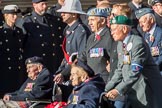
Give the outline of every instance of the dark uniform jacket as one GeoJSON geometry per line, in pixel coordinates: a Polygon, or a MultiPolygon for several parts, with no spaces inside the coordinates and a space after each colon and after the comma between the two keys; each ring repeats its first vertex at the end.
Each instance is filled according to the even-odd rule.
{"type": "Polygon", "coordinates": [[[128,100],[133,108],[160,108],[162,101],[161,97],[162,91],[161,93],[162,87],[162,78],[159,72],[158,68],[153,59],[150,52],[149,48],[147,44],[143,38],[135,35],[130,35],[124,49],[122,42],[118,42],[117,50],[119,59],[118,62],[118,67],[115,72],[114,75],[105,88],[107,92],[108,91],[114,88],[118,90],[121,96],[127,94],[128,96],[128,100]],[[155,105],[154,101],[158,107],[153,106],[153,102],[155,105]]]}
{"type": "Polygon", "coordinates": [[[157,26],[156,25],[155,30],[152,35],[151,33],[148,37],[146,33],[145,32],[144,37],[150,48],[151,53],[155,62],[159,67],[160,71],[162,71],[162,28],[161,28],[157,26]]]}
{"type": "MultiPolygon", "coordinates": [[[[65,29],[64,35],[66,39],[65,47],[66,53],[70,56],[75,53],[78,53],[79,54],[83,52],[83,50],[85,50],[86,45],[88,37],[90,34],[90,32],[88,28],[79,20],[77,20],[71,27],[67,26],[65,29]]],[[[64,58],[62,63],[57,72],[63,71],[63,70],[67,71],[64,69],[68,67],[68,61],[64,58]]],[[[62,72],[62,73],[65,77],[67,73],[68,75],[70,72],[70,71],[68,72],[62,72]]]]}
{"type": "Polygon", "coordinates": [[[95,76],[91,78],[93,79],[87,80],[89,81],[83,82],[81,85],[74,87],[72,94],[69,97],[67,108],[98,108],[99,106],[99,98],[101,93],[103,92],[105,84],[104,83],[103,79],[98,75],[95,76]]]}
{"type": "Polygon", "coordinates": [[[130,6],[131,12],[131,19],[133,20],[133,24],[135,28],[136,28],[138,24],[138,20],[135,15],[135,11],[139,10],[137,9],[145,8],[146,6],[142,4],[140,8],[137,8],[132,2],[132,1],[128,3],[129,8],[130,6]]]}
{"type": "Polygon", "coordinates": [[[162,28],[162,16],[160,16],[156,13],[154,12],[155,17],[157,25],[162,28]]]}
{"type": "Polygon", "coordinates": [[[45,68],[38,74],[38,77],[34,80],[32,80],[29,78],[26,80],[19,90],[12,93],[8,93],[10,96],[11,94],[11,100],[18,101],[20,101],[21,99],[21,101],[29,99],[29,100],[36,99],[51,99],[52,93],[53,84],[52,77],[49,71],[45,68]]]}
{"type": "Polygon", "coordinates": [[[113,42],[111,35],[110,37],[110,33],[109,28],[105,27],[102,32],[98,35],[100,35],[100,39],[96,40],[98,39],[95,40],[95,34],[90,35],[89,39],[88,39],[86,48],[84,52],[81,55],[80,54],[78,59],[83,60],[81,61],[87,62],[88,65],[94,70],[95,74],[101,74],[101,75],[106,83],[107,79],[108,79],[108,73],[106,69],[107,61],[108,60],[109,62],[110,58],[110,52],[112,44],[112,40],[113,42]]]}
{"type": "Polygon", "coordinates": [[[15,26],[12,28],[11,28],[5,23],[4,25],[0,27],[0,70],[1,74],[0,79],[0,93],[12,92],[13,91],[19,88],[20,85],[24,82],[24,78],[25,74],[23,70],[25,70],[25,66],[23,66],[24,62],[23,61],[22,54],[23,48],[22,50],[23,39],[24,37],[22,29],[15,26]]]}
{"type": "Polygon", "coordinates": [[[4,19],[1,9],[0,11],[0,25],[1,27],[4,23],[4,19]]]}
{"type": "Polygon", "coordinates": [[[33,11],[31,14],[24,17],[24,23],[23,25],[25,29],[27,34],[25,39],[24,48],[24,54],[25,58],[31,57],[34,56],[38,56],[43,57],[45,64],[49,70],[51,72],[55,72],[59,66],[60,63],[63,57],[63,54],[61,50],[61,46],[63,38],[62,34],[63,32],[64,25],[65,25],[59,17],[54,16],[47,14],[46,14],[42,16],[39,15],[33,11]]]}
{"type": "Polygon", "coordinates": [[[58,16],[61,17],[61,13],[56,11],[61,8],[61,5],[58,3],[57,3],[52,6],[53,7],[48,8],[47,13],[48,13],[54,16],[58,16]]]}

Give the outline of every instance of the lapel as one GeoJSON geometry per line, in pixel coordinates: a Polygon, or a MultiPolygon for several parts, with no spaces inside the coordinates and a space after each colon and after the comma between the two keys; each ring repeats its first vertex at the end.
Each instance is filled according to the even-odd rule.
{"type": "Polygon", "coordinates": [[[72,26],[66,29],[66,35],[65,35],[67,39],[68,37],[68,41],[71,41],[73,39],[74,35],[71,34],[73,34],[75,30],[78,26],[80,24],[78,20],[72,25],[72,26]]]}
{"type": "MultiPolygon", "coordinates": [[[[91,36],[90,43],[88,49],[89,50],[100,42],[103,38],[104,35],[105,37],[105,33],[106,33],[108,29],[109,28],[105,27],[100,34],[100,38],[101,36],[100,40],[95,40],[94,42],[95,34],[94,32],[91,36]]],[[[108,33],[107,35],[109,35],[108,33]]]]}
{"type": "Polygon", "coordinates": [[[159,35],[158,37],[158,28],[157,25],[153,34],[153,38],[154,38],[152,42],[151,41],[149,45],[150,47],[153,46],[154,42],[155,44],[155,39],[159,40],[158,39],[159,35]]]}

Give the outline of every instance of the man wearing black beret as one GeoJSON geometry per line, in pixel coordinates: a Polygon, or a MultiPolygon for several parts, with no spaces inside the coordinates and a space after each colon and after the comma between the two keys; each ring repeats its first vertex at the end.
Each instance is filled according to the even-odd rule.
{"type": "Polygon", "coordinates": [[[86,63],[79,60],[78,61],[76,65],[72,65],[70,80],[71,80],[72,84],[74,87],[73,91],[69,97],[68,102],[67,108],[98,108],[99,106],[99,99],[100,95],[104,90],[105,84],[101,76],[99,75],[95,75],[94,71],[89,67],[86,63]]]}
{"type": "Polygon", "coordinates": [[[50,73],[47,68],[44,67],[43,60],[41,57],[33,56],[35,57],[28,58],[25,62],[27,70],[28,78],[24,83],[19,90],[16,91],[11,93],[7,93],[3,98],[3,101],[0,101],[0,107],[4,105],[5,104],[8,108],[10,104],[13,107],[11,108],[15,107],[17,108],[22,106],[20,105],[22,105],[26,106],[22,108],[28,108],[30,104],[31,103],[26,101],[26,100],[39,99],[50,99],[52,95],[52,85],[53,87],[52,75],[50,75],[50,73]]]}

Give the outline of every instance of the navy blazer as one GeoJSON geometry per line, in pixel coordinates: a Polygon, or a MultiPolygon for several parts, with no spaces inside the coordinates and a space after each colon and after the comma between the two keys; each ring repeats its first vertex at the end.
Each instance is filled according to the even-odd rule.
{"type": "Polygon", "coordinates": [[[27,79],[18,91],[11,93],[7,93],[12,96],[11,97],[10,99],[16,101],[24,100],[31,99],[29,100],[36,99],[50,99],[52,95],[52,91],[53,85],[52,77],[49,71],[45,68],[39,73],[39,74],[37,78],[35,80],[31,80],[30,78],[27,79]]]}
{"type": "MultiPolygon", "coordinates": [[[[150,48],[151,52],[152,50],[151,49],[154,47],[158,47],[159,51],[159,55],[153,56],[155,55],[152,55],[155,62],[159,67],[160,71],[162,71],[162,66],[161,68],[162,64],[162,28],[161,28],[157,26],[156,26],[155,30],[153,34],[154,39],[152,40],[154,41],[148,41],[148,44],[150,48]]],[[[146,37],[145,38],[146,40],[146,37]]]]}
{"type": "Polygon", "coordinates": [[[100,95],[104,90],[105,84],[102,78],[98,75],[96,76],[95,76],[91,79],[89,81],[82,83],[82,84],[75,87],[74,88],[72,93],[69,97],[68,103],[69,103],[66,108],[98,108],[99,106],[99,99],[100,95]]]}

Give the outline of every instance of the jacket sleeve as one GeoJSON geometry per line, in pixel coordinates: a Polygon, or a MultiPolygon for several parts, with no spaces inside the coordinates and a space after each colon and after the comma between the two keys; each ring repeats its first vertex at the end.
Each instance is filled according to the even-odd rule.
{"type": "Polygon", "coordinates": [[[77,104],[73,104],[73,103],[68,104],[67,108],[98,108],[99,104],[99,99],[100,95],[99,90],[95,87],[90,85],[86,85],[86,87],[85,87],[80,91],[78,92],[80,92],[79,95],[79,102],[77,104]]]}
{"type": "Polygon", "coordinates": [[[16,94],[18,95],[13,95],[11,98],[11,100],[15,100],[16,101],[20,100],[35,99],[46,98],[48,94],[49,95],[51,93],[52,89],[52,79],[50,75],[44,74],[43,76],[43,74],[39,76],[32,89],[30,92],[25,92],[25,91],[21,93],[16,94]]]}
{"type": "Polygon", "coordinates": [[[133,85],[133,84],[137,82],[140,77],[142,73],[143,67],[145,63],[147,58],[148,58],[148,53],[149,53],[147,49],[149,47],[147,47],[142,43],[137,44],[139,43],[137,43],[132,49],[131,60],[131,64],[129,65],[123,65],[122,70],[122,75],[123,77],[121,81],[115,88],[116,89],[120,92],[119,93],[123,94],[129,90],[133,85]],[[135,67],[134,65],[135,63],[135,67]]]}

